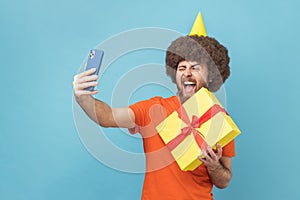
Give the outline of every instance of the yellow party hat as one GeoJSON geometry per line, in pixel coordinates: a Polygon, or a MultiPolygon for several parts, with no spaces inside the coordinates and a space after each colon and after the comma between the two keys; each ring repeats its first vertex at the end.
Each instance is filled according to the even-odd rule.
{"type": "Polygon", "coordinates": [[[202,17],[201,12],[199,12],[194,23],[189,35],[195,35],[202,36],[206,36],[206,32],[203,21],[202,17]]]}

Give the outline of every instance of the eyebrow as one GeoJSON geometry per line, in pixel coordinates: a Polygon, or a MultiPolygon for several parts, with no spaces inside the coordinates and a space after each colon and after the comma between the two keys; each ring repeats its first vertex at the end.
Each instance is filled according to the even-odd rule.
{"type": "Polygon", "coordinates": [[[197,63],[191,66],[192,67],[199,65],[201,66],[201,64],[200,63],[197,63]]]}
{"type": "MultiPolygon", "coordinates": [[[[201,64],[197,63],[193,65],[190,66],[193,67],[199,65],[201,66],[201,64]]],[[[186,65],[178,65],[178,67],[186,67],[186,65]]]]}

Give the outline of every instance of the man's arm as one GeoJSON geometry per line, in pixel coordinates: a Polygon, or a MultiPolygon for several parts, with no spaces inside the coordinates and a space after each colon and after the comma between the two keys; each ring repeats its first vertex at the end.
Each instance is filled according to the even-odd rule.
{"type": "Polygon", "coordinates": [[[231,157],[222,157],[222,148],[220,144],[217,144],[217,150],[216,154],[209,146],[206,150],[203,150],[203,154],[204,158],[199,157],[199,160],[203,162],[203,163],[207,168],[210,178],[213,184],[217,187],[222,189],[228,186],[232,176],[232,166],[231,157]]]}
{"type": "Polygon", "coordinates": [[[92,97],[92,95],[99,93],[97,90],[93,91],[89,91],[84,89],[91,86],[95,86],[99,83],[97,81],[98,75],[90,75],[95,72],[96,68],[94,68],[87,71],[85,71],[75,76],[74,77],[73,85],[74,95],[76,100],[81,107],[90,118],[101,126],[106,127],[114,127],[133,128],[135,125],[134,120],[135,122],[135,117],[133,112],[129,107],[123,108],[112,108],[107,104],[92,97]]]}

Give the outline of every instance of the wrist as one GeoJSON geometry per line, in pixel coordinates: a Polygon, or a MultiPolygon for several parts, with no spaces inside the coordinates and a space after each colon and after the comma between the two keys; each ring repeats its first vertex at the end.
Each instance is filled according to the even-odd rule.
{"type": "Polygon", "coordinates": [[[75,96],[75,100],[76,100],[78,104],[81,104],[90,100],[91,98],[92,100],[92,96],[90,95],[82,95],[78,96],[74,95],[75,96]]]}
{"type": "Polygon", "coordinates": [[[220,161],[217,162],[217,163],[213,165],[207,166],[207,168],[209,172],[213,172],[218,171],[224,169],[224,168],[220,161]]]}

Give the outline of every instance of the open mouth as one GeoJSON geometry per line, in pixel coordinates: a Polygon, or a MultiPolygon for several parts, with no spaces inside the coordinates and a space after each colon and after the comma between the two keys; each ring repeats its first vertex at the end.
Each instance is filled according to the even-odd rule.
{"type": "Polygon", "coordinates": [[[187,94],[189,94],[194,93],[196,85],[196,82],[190,81],[187,81],[183,82],[184,89],[184,93],[187,94]]]}

